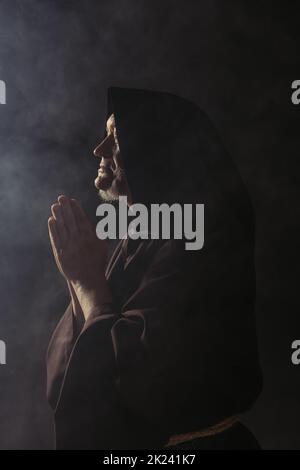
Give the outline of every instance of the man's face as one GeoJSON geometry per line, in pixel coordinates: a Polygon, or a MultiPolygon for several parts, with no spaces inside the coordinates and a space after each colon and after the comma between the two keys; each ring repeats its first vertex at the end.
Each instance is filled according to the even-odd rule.
{"type": "Polygon", "coordinates": [[[112,114],[107,121],[106,129],[107,133],[105,138],[94,150],[94,154],[100,161],[97,179],[95,179],[95,186],[99,191],[101,198],[106,201],[112,201],[117,200],[120,195],[128,195],[128,188],[125,176],[123,164],[118,143],[114,115],[112,114]]]}

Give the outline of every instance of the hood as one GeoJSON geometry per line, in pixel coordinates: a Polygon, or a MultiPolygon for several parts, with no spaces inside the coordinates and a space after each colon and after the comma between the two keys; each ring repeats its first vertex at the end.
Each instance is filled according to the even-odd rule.
{"type": "Polygon", "coordinates": [[[225,149],[214,127],[205,113],[192,102],[169,93],[135,89],[112,87],[108,89],[108,116],[114,112],[119,144],[129,185],[134,202],[147,204],[154,203],[205,203],[206,222],[219,225],[222,220],[235,221],[249,236],[253,234],[253,216],[251,203],[237,168],[225,149]]]}

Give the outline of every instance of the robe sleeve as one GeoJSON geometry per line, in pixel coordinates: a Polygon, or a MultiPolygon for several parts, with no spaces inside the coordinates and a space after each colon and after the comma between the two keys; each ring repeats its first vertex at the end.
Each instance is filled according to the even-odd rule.
{"type": "Polygon", "coordinates": [[[154,433],[159,429],[159,434],[166,437],[178,427],[182,430],[191,431],[193,407],[201,405],[201,412],[195,415],[195,426],[202,428],[216,419],[227,416],[228,410],[218,410],[220,388],[211,375],[204,355],[195,357],[195,351],[201,347],[201,338],[196,348],[188,342],[190,324],[189,307],[190,274],[184,266],[181,251],[172,249],[172,242],[167,242],[157,253],[135,292],[124,304],[121,311],[102,314],[87,321],[72,350],[65,346],[64,335],[64,324],[71,325],[70,318],[65,318],[50,347],[50,353],[58,344],[60,357],[56,366],[54,355],[48,364],[49,390],[53,389],[52,381],[60,381],[60,392],[52,400],[62,441],[69,435],[70,445],[93,448],[95,436],[102,442],[103,448],[113,448],[114,443],[124,441],[126,435],[130,446],[130,435],[136,423],[144,422],[144,428],[154,433]],[[72,429],[67,429],[68,423],[72,422],[72,429]],[[90,444],[82,445],[84,439],[90,444]],[[206,406],[209,401],[212,407],[206,406]],[[61,380],[63,368],[65,372],[61,380]]]}
{"type": "Polygon", "coordinates": [[[78,327],[73,312],[72,303],[70,303],[64,313],[64,314],[56,327],[52,335],[47,351],[46,359],[47,365],[47,393],[48,401],[53,408],[57,402],[63,379],[70,355],[76,339],[79,334],[78,327]]]}
{"type": "Polygon", "coordinates": [[[78,337],[74,339],[74,324],[70,305],[52,337],[47,356],[48,382],[48,399],[52,407],[57,411],[61,408],[69,407],[77,402],[83,404],[85,400],[89,408],[93,402],[95,413],[97,408],[109,409],[110,400],[117,408],[120,402],[137,414],[142,414],[144,419],[153,421],[160,417],[160,412],[165,406],[163,389],[157,390],[166,370],[176,357],[174,342],[178,328],[174,330],[183,300],[183,293],[181,287],[181,274],[178,259],[166,243],[156,255],[136,290],[123,306],[122,311],[103,314],[88,320],[78,337]],[[152,401],[149,395],[153,392],[154,387],[156,390],[152,401]]]}

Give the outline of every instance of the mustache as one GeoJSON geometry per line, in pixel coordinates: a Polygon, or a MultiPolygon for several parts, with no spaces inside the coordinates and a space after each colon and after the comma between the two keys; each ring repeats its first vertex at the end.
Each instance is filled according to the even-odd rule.
{"type": "Polygon", "coordinates": [[[111,166],[110,165],[106,165],[102,163],[101,163],[98,171],[102,170],[115,178],[120,179],[124,179],[125,177],[125,173],[124,169],[118,166],[114,167],[116,168],[111,168],[111,166]]]}
{"type": "Polygon", "coordinates": [[[110,166],[102,165],[101,164],[98,170],[98,174],[101,175],[102,172],[107,175],[113,178],[115,175],[114,176],[114,171],[112,170],[110,166]]]}

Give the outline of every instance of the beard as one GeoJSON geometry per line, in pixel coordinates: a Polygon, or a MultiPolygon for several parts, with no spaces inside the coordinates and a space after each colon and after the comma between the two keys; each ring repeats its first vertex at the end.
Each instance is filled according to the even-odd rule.
{"type": "Polygon", "coordinates": [[[98,190],[98,193],[103,202],[113,202],[118,200],[119,196],[127,195],[128,190],[128,186],[127,181],[124,170],[119,167],[113,172],[103,177],[98,177],[95,181],[95,185],[98,190]]]}

